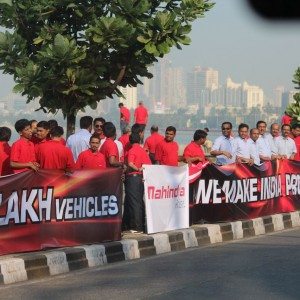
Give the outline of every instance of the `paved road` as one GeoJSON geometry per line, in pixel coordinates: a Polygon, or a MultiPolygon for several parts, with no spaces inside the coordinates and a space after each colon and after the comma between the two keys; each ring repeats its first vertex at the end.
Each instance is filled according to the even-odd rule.
{"type": "Polygon", "coordinates": [[[300,299],[300,228],[266,236],[219,245],[187,250],[129,262],[118,263],[97,268],[74,272],[58,276],[6,286],[0,288],[0,299],[138,299],[274,299],[300,299]]]}

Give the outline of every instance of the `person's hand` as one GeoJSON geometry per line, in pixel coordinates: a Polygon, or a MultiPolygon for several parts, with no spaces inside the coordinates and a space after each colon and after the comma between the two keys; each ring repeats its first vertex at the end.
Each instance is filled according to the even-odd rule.
{"type": "Polygon", "coordinates": [[[29,162],[29,163],[28,167],[35,171],[38,171],[40,167],[40,165],[36,162],[29,162]]]}
{"type": "Polygon", "coordinates": [[[230,152],[226,151],[222,151],[222,155],[223,155],[230,159],[232,158],[232,154],[230,152]]]}

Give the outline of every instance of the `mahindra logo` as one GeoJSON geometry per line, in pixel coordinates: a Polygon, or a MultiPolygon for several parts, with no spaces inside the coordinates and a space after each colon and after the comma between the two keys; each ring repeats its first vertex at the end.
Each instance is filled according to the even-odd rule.
{"type": "Polygon", "coordinates": [[[184,197],[185,195],[185,188],[181,186],[178,185],[177,187],[172,187],[168,186],[166,187],[162,186],[161,188],[157,188],[154,186],[149,186],[147,190],[148,195],[148,199],[155,200],[163,199],[167,199],[179,197],[184,197]]]}

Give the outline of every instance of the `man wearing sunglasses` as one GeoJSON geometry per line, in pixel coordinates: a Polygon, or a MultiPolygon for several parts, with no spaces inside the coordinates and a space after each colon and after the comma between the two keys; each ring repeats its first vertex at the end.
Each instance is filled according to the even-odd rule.
{"type": "Polygon", "coordinates": [[[233,154],[234,144],[234,139],[232,136],[232,123],[228,122],[224,122],[221,127],[222,131],[222,136],[219,137],[215,140],[210,153],[212,156],[216,156],[216,164],[220,165],[224,165],[228,164],[233,163],[235,162],[235,158],[233,154]]]}

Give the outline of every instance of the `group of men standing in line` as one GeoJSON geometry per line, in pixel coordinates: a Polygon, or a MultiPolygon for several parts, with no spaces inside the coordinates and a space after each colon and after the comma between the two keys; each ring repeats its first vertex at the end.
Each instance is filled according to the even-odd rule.
{"type": "Polygon", "coordinates": [[[273,123],[270,127],[270,133],[267,133],[267,125],[265,121],[257,121],[256,128],[252,128],[249,133],[249,126],[243,123],[238,126],[238,136],[234,138],[232,132],[232,124],[229,122],[224,122],[221,127],[222,135],[216,139],[212,147],[210,154],[217,157],[216,164],[220,165],[224,165],[237,162],[238,163],[246,163],[250,165],[260,165],[266,161],[269,161],[277,159],[287,159],[300,161],[300,124],[296,124],[292,126],[289,124],[282,124],[281,126],[277,123],[273,123]]]}
{"type": "MultiPolygon", "coordinates": [[[[0,127],[0,166],[1,176],[13,173],[17,173],[31,169],[36,171],[40,168],[63,170],[67,172],[83,169],[103,169],[109,167],[119,167],[124,170],[125,198],[123,220],[123,230],[130,230],[135,233],[145,232],[144,188],[142,170],[143,164],[158,164],[177,167],[180,162],[190,164],[209,163],[202,147],[206,143],[207,132],[199,129],[194,132],[193,139],[184,149],[182,157],[179,153],[179,146],[175,140],[176,128],[172,126],[167,126],[164,136],[159,133],[158,126],[152,125],[151,134],[143,144],[145,128],[148,121],[148,113],[141,101],[135,112],[135,123],[130,128],[130,111],[121,103],[119,104],[120,112],[120,124],[123,133],[117,140],[116,127],[112,122],[107,122],[102,118],[93,118],[89,116],[85,116],[80,119],[80,130],[73,134],[65,141],[63,137],[63,128],[59,126],[55,120],[37,122],[24,119],[18,120],[14,125],[21,138],[13,144],[11,150],[8,144],[12,132],[6,127],[0,127]]],[[[238,137],[233,137],[231,122],[223,122],[221,128],[223,134],[214,141],[210,154],[216,157],[216,164],[221,165],[233,163],[242,163],[259,165],[266,161],[276,159],[287,159],[300,160],[300,125],[295,125],[291,128],[290,124],[283,124],[280,131],[280,125],[275,123],[270,126],[270,133],[266,134],[267,124],[263,121],[258,121],[256,127],[249,130],[248,124],[240,124],[238,128],[238,137]]]]}

